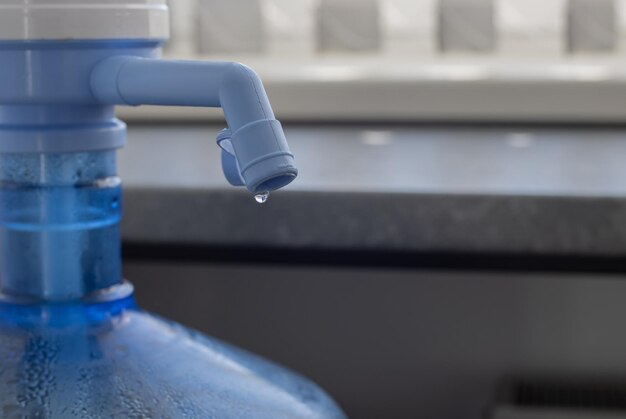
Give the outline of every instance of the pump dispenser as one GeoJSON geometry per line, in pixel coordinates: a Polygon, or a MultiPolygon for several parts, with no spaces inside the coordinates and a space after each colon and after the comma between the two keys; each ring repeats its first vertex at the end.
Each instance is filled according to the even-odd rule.
{"type": "Polygon", "coordinates": [[[170,61],[159,60],[161,44],[168,38],[168,11],[165,0],[4,0],[0,6],[0,416],[8,418],[131,418],[344,418],[343,413],[321,389],[302,377],[248,353],[138,309],[134,301],[132,285],[121,278],[119,223],[121,215],[121,182],[116,173],[116,150],[126,143],[126,125],[114,117],[114,106],[143,104],[222,107],[228,127],[217,135],[225,176],[231,184],[244,187],[259,199],[291,182],[298,175],[280,123],[276,120],[259,77],[249,68],[239,63],[170,61]]]}

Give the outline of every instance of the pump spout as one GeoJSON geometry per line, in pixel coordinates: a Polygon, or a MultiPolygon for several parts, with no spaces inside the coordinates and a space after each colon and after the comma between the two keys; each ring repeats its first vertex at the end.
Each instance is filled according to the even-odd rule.
{"type": "Polygon", "coordinates": [[[110,57],[96,65],[91,74],[91,89],[95,100],[102,104],[191,106],[206,107],[219,107],[223,109],[228,128],[218,136],[218,143],[223,151],[224,171],[228,180],[235,185],[244,184],[251,193],[257,193],[276,190],[290,183],[297,175],[293,155],[290,151],[280,122],[276,120],[261,80],[253,70],[242,64],[231,62],[172,61],[125,56],[110,57]]]}

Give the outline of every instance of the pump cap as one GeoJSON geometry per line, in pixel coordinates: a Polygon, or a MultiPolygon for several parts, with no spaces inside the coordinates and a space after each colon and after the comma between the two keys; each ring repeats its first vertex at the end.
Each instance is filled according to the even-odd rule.
{"type": "Polygon", "coordinates": [[[0,3],[0,40],[82,40],[105,39],[148,39],[163,40],[169,38],[169,18],[166,0],[3,0],[0,3]]]}

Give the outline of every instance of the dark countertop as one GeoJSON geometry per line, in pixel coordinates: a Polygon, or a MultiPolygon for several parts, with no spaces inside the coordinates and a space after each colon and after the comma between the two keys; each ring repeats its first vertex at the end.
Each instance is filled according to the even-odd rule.
{"type": "Polygon", "coordinates": [[[126,186],[123,237],[126,242],[141,243],[199,244],[213,246],[284,247],[295,248],[484,253],[513,253],[617,256],[626,255],[626,128],[465,127],[383,126],[286,126],[286,132],[300,170],[300,177],[285,190],[272,195],[267,203],[259,206],[246,191],[229,187],[221,174],[219,151],[213,140],[221,126],[179,125],[138,125],[130,127],[128,147],[120,153],[120,171],[126,186]]]}

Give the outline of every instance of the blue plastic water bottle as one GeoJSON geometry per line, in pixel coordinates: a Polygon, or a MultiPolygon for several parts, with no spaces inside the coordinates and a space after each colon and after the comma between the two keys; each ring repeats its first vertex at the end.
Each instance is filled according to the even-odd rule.
{"type": "Polygon", "coordinates": [[[218,137],[226,179],[258,196],[287,185],[298,175],[280,124],[274,117],[261,82],[252,70],[237,63],[159,61],[160,44],[168,37],[168,11],[164,0],[3,0],[0,11],[0,418],[344,418],[343,413],[321,389],[311,382],[272,363],[139,309],[134,302],[132,286],[121,278],[119,223],[122,208],[120,182],[116,174],[116,150],[125,144],[126,126],[114,117],[115,104],[148,104],[223,107],[228,127],[218,137]]]}

